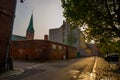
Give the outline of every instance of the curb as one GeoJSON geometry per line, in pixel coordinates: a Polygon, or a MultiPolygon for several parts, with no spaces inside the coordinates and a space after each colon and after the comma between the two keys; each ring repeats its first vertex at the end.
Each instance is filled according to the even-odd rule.
{"type": "Polygon", "coordinates": [[[97,71],[95,71],[97,60],[97,56],[95,56],[95,61],[93,66],[92,71],[90,74],[90,79],[88,80],[95,80],[96,76],[95,72],[97,71]]]}
{"type": "Polygon", "coordinates": [[[3,79],[14,75],[18,75],[24,72],[24,70],[22,69],[17,69],[16,67],[16,69],[8,71],[4,73],[0,74],[0,79],[3,79]]]}

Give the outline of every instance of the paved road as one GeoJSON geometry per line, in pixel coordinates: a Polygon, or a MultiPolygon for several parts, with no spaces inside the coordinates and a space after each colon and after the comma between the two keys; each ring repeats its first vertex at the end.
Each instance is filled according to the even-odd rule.
{"type": "Polygon", "coordinates": [[[86,57],[88,58],[75,59],[71,60],[67,60],[52,62],[40,63],[36,62],[38,63],[34,62],[22,62],[18,61],[14,63],[15,67],[18,68],[24,69],[24,72],[20,74],[15,76],[16,75],[7,78],[4,80],[90,80],[90,74],[92,70],[95,58],[93,57],[86,57]]]}

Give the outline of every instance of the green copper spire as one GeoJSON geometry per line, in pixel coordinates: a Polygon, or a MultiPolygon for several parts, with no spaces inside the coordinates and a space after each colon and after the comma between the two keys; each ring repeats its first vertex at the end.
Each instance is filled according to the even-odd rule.
{"type": "Polygon", "coordinates": [[[33,22],[33,15],[32,13],[30,20],[29,25],[27,29],[27,33],[28,32],[34,33],[33,22]]]}

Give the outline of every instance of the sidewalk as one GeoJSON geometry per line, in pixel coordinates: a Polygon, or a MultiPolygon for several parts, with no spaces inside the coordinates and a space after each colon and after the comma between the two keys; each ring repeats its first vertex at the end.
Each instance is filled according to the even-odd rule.
{"type": "MultiPolygon", "coordinates": [[[[94,73],[95,73],[95,79],[93,79],[93,80],[120,80],[120,69],[118,69],[118,67],[116,65],[111,65],[111,68],[109,64],[102,58],[101,57],[96,57],[96,65],[95,65],[95,72],[94,73]]],[[[4,80],[6,78],[11,76],[17,75],[24,72],[25,71],[21,69],[15,69],[11,71],[5,72],[6,73],[0,74],[0,80],[4,80]]],[[[84,75],[85,76],[85,78],[87,78],[88,75],[88,78],[89,78],[89,74],[86,75],[84,75]]],[[[79,74],[78,75],[84,76],[83,75],[79,74]]],[[[88,79],[88,80],[92,80],[92,79],[88,79]]],[[[86,68],[86,69],[88,68],[89,69],[89,67],[86,68]]],[[[80,70],[83,70],[83,69],[80,69],[80,70]]],[[[87,80],[87,79],[84,79],[84,80],[87,80]]],[[[83,80],[82,78],[81,80],[83,80]]],[[[88,64],[88,63],[87,63],[88,64]]],[[[82,68],[82,67],[81,67],[82,68]]],[[[81,72],[80,72],[81,73],[81,72]]],[[[77,80],[77,79],[76,79],[77,80]]]]}
{"type": "Polygon", "coordinates": [[[97,57],[97,61],[95,70],[96,72],[95,71],[96,76],[96,80],[120,80],[120,70],[117,65],[113,64],[111,65],[106,62],[103,58],[99,57],[97,57]]]}
{"type": "Polygon", "coordinates": [[[12,70],[5,72],[1,74],[0,75],[0,80],[4,79],[11,76],[20,74],[24,72],[24,70],[20,69],[16,69],[12,70]]]}

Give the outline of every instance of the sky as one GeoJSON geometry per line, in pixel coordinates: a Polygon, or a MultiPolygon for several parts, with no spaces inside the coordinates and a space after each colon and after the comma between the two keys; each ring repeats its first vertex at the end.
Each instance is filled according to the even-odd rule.
{"type": "Polygon", "coordinates": [[[61,0],[25,0],[25,2],[24,3],[20,3],[20,0],[16,0],[18,1],[16,7],[16,11],[15,15],[16,15],[14,22],[13,30],[13,34],[18,35],[25,36],[26,34],[26,30],[29,24],[30,19],[32,12],[33,14],[33,20],[35,32],[35,39],[43,39],[45,34],[49,35],[49,29],[55,28],[59,28],[63,23],[63,19],[64,21],[65,19],[63,16],[63,8],[61,6],[61,0]]]}

